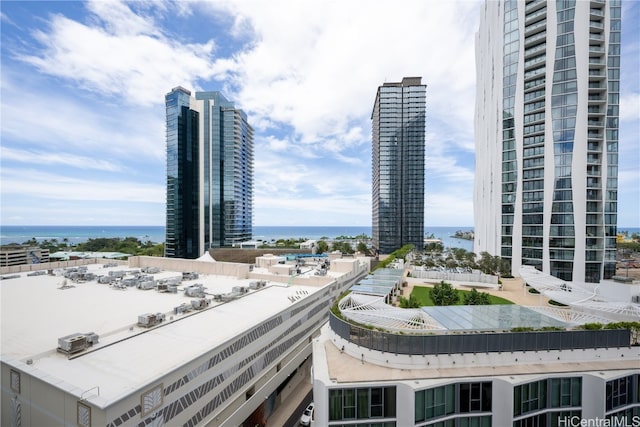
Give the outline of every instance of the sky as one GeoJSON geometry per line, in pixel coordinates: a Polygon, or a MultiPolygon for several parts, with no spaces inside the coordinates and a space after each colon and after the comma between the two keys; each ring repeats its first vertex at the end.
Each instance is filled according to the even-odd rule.
{"type": "MultiPolygon", "coordinates": [[[[245,113],[254,129],[254,225],[334,225],[371,226],[371,113],[377,88],[385,82],[399,82],[406,76],[421,76],[427,90],[425,226],[473,226],[475,62],[474,40],[479,21],[482,0],[375,0],[253,0],[177,2],[149,1],[0,1],[1,58],[0,225],[164,225],[166,173],[164,95],[178,85],[193,91],[219,91],[245,113]]],[[[640,1],[623,0],[618,225],[640,228],[640,1]]]]}

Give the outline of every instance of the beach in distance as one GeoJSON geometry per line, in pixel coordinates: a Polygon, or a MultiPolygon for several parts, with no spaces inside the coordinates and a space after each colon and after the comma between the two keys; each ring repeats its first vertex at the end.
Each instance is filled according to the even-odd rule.
{"type": "MultiPolygon", "coordinates": [[[[4,226],[0,227],[0,244],[23,243],[33,238],[40,242],[45,240],[63,242],[73,245],[97,238],[117,238],[134,237],[144,242],[162,243],[165,238],[165,226],[13,226],[4,226]]],[[[356,236],[364,234],[371,237],[371,227],[365,226],[253,226],[253,240],[268,241],[282,239],[296,239],[300,238],[318,240],[322,238],[334,239],[341,236],[356,236]]],[[[456,231],[473,231],[473,226],[458,226],[454,227],[440,226],[427,226],[425,230],[425,236],[432,236],[442,240],[444,246],[462,248],[470,251],[473,250],[473,241],[454,237],[456,231]]],[[[618,232],[639,233],[640,227],[619,227],[618,232]]]]}
{"type": "MultiPolygon", "coordinates": [[[[159,226],[20,226],[13,225],[9,226],[0,226],[0,244],[22,243],[34,238],[38,241],[55,239],[59,242],[66,242],[71,245],[85,242],[89,239],[99,238],[134,237],[143,242],[150,241],[156,243],[163,242],[165,237],[165,226],[159,226]]],[[[364,234],[371,237],[371,226],[253,226],[253,239],[267,241],[282,239],[296,239],[301,238],[317,240],[323,238],[334,239],[341,236],[356,236],[364,234]]],[[[445,247],[457,247],[472,250],[474,241],[454,238],[455,231],[470,231],[474,228],[469,226],[447,227],[440,227],[434,226],[425,228],[425,236],[431,235],[442,240],[445,247]]]]}

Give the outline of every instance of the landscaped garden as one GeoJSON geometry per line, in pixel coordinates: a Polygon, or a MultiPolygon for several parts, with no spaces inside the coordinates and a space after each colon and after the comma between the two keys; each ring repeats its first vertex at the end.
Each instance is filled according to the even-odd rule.
{"type": "MultiPolygon", "coordinates": [[[[419,302],[419,306],[434,306],[436,305],[432,298],[431,294],[433,287],[418,286],[414,286],[411,297],[413,297],[419,302]]],[[[489,304],[513,304],[513,302],[504,298],[499,297],[483,292],[475,292],[488,295],[489,304]]],[[[457,303],[453,305],[464,305],[467,296],[473,293],[473,290],[470,291],[455,289],[459,297],[457,303]]]]}

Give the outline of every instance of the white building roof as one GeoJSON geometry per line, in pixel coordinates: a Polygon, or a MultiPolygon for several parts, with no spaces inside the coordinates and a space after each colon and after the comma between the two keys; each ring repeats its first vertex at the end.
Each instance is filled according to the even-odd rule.
{"type": "MultiPolygon", "coordinates": [[[[151,381],[194,359],[291,306],[295,295],[305,298],[323,287],[291,286],[270,282],[263,288],[251,291],[244,296],[228,303],[212,302],[208,309],[177,315],[173,314],[173,308],[196,298],[183,296],[182,287],[198,283],[203,284],[208,295],[230,293],[235,286],[248,286],[253,280],[222,276],[204,276],[181,283],[176,294],[130,288],[117,290],[107,284],[100,284],[95,281],[80,283],[66,282],[74,287],[60,289],[64,279],[62,276],[28,276],[23,272],[20,278],[1,281],[1,361],[19,368],[80,396],[92,388],[91,403],[104,407],[147,385],[151,381]],[[99,335],[99,342],[79,356],[71,358],[57,351],[58,339],[71,334],[92,332],[99,335]],[[140,314],[166,312],[166,321],[158,327],[147,329],[136,325],[140,314]]],[[[126,270],[122,267],[104,268],[98,264],[89,266],[89,272],[105,275],[111,270],[126,270]]],[[[155,278],[182,276],[181,272],[165,272],[154,274],[155,278]]]]}

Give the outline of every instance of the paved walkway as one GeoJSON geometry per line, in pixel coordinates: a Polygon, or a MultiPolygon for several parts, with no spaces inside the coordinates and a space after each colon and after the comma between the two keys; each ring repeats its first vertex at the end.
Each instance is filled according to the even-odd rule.
{"type": "MultiPolygon", "coordinates": [[[[463,281],[444,280],[452,284],[456,289],[465,290],[470,290],[475,287],[480,292],[486,292],[493,295],[507,299],[519,305],[528,306],[546,306],[549,299],[539,294],[532,294],[525,288],[524,283],[520,277],[510,279],[500,278],[503,285],[502,289],[497,289],[486,285],[488,284],[463,281]]],[[[408,285],[403,288],[402,296],[408,298],[412,291],[414,286],[420,286],[431,287],[435,284],[440,282],[440,280],[434,279],[422,279],[409,277],[405,279],[408,285]]]]}
{"type": "Polygon", "coordinates": [[[311,391],[312,387],[309,376],[308,374],[296,386],[288,398],[281,402],[278,408],[270,416],[267,421],[266,426],[271,427],[282,427],[286,425],[288,420],[293,414],[299,417],[303,413],[294,414],[307,394],[311,391]]]}

